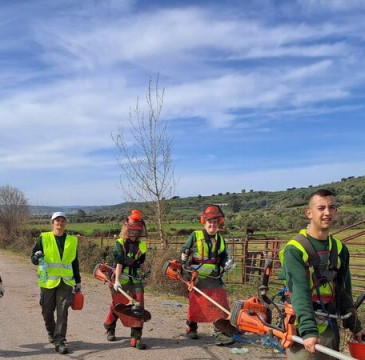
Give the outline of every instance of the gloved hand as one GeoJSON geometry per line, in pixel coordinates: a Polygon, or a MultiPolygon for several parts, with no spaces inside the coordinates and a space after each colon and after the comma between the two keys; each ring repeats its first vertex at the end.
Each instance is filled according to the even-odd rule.
{"type": "Polygon", "coordinates": [[[77,283],[74,288],[75,290],[75,292],[80,291],[81,291],[81,283],[77,283]]]}
{"type": "Polygon", "coordinates": [[[118,291],[118,288],[121,288],[121,284],[120,284],[119,280],[115,280],[115,282],[113,286],[114,290],[117,291],[118,291]]]}
{"type": "Polygon", "coordinates": [[[38,259],[44,256],[43,252],[39,250],[40,251],[35,252],[34,257],[35,255],[38,259]]]}
{"type": "Polygon", "coordinates": [[[189,257],[189,252],[190,251],[186,250],[182,253],[181,254],[181,260],[183,263],[187,262],[187,261],[189,257]]]}
{"type": "Polygon", "coordinates": [[[224,271],[228,271],[234,269],[236,265],[233,261],[231,257],[225,264],[224,269],[224,271]]]}

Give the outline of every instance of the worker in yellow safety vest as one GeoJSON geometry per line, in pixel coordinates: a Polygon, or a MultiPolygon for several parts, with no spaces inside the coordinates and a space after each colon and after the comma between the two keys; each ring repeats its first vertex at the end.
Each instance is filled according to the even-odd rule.
{"type": "Polygon", "coordinates": [[[68,235],[65,230],[67,221],[66,216],[63,212],[54,212],[51,218],[52,231],[41,233],[33,249],[31,256],[31,260],[34,265],[38,265],[38,284],[41,290],[40,299],[40,304],[42,309],[42,313],[48,335],[49,342],[55,344],[55,350],[61,354],[68,354],[68,349],[65,343],[66,339],[68,313],[68,309],[72,302],[73,291],[81,291],[81,278],[79,269],[78,252],[78,240],[76,236],[68,235]],[[56,309],[57,314],[57,318],[55,321],[54,313],[56,309]]]}
{"type": "MultiPolygon", "coordinates": [[[[219,233],[219,228],[224,222],[224,214],[219,205],[209,205],[202,213],[200,219],[201,223],[204,227],[203,230],[194,231],[189,237],[183,246],[181,252],[181,259],[185,267],[189,267],[193,271],[198,272],[198,279],[195,285],[208,296],[229,311],[227,295],[222,278],[223,272],[232,269],[233,263],[229,255],[226,243],[224,237],[219,233]]],[[[192,290],[189,294],[189,304],[186,325],[187,323],[186,333],[188,338],[194,340],[198,339],[198,323],[209,322],[213,323],[220,318],[226,318],[227,314],[213,304],[200,294],[192,290]]],[[[229,345],[235,342],[231,337],[214,328],[213,334],[217,346],[229,345]]]]}
{"type": "MultiPolygon", "coordinates": [[[[319,360],[330,359],[326,354],[315,352],[315,344],[319,344],[339,351],[340,337],[337,321],[330,317],[321,317],[314,313],[319,311],[331,314],[345,314],[354,310],[351,288],[351,279],[349,267],[350,254],[346,245],[329,234],[331,226],[335,219],[337,212],[337,207],[334,194],[326,189],[319,189],[310,195],[308,206],[305,211],[306,216],[309,220],[309,225],[287,243],[279,255],[283,268],[282,277],[285,281],[289,289],[289,297],[296,314],[298,333],[304,340],[304,345],[295,343],[291,348],[287,349],[287,360],[319,360]]],[[[361,340],[361,336],[365,334],[365,329],[363,329],[355,311],[352,316],[344,321],[344,327],[349,328],[357,339],[361,340]]]]}

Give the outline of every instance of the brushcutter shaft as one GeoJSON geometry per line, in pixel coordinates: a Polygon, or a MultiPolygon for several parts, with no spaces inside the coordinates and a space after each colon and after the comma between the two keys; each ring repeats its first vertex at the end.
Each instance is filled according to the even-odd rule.
{"type": "Polygon", "coordinates": [[[172,260],[166,262],[163,269],[163,273],[173,280],[177,280],[182,282],[187,285],[189,291],[194,290],[200,294],[217,307],[224,312],[230,317],[232,313],[217,302],[194,285],[194,281],[197,276],[198,275],[196,271],[191,271],[191,281],[186,280],[181,273],[183,266],[178,260],[172,260]]]}
{"type": "MultiPolygon", "coordinates": [[[[356,360],[356,359],[352,357],[341,353],[332,349],[326,347],[319,344],[316,344],[315,347],[316,350],[325,354],[337,358],[335,359],[346,360],[356,360]]],[[[303,345],[303,339],[300,337],[293,335],[292,338],[293,341],[303,345]]]]}
{"type": "Polygon", "coordinates": [[[129,294],[122,289],[123,288],[118,286],[117,290],[121,293],[129,300],[131,304],[138,304],[129,294]]]}

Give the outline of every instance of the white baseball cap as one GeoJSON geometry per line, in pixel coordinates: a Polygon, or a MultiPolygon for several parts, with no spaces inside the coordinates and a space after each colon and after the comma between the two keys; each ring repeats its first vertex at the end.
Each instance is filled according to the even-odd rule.
{"type": "Polygon", "coordinates": [[[66,215],[64,214],[66,213],[60,212],[57,212],[53,213],[53,214],[51,218],[51,222],[52,221],[58,217],[64,217],[62,218],[67,219],[66,215]]]}

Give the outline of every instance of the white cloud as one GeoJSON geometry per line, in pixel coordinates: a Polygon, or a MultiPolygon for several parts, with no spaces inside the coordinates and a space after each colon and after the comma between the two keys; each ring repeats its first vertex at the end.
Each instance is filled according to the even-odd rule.
{"type": "MultiPolygon", "coordinates": [[[[247,134],[265,140],[276,134],[278,124],[284,127],[280,133],[298,126],[305,129],[304,122],[330,124],[332,116],[348,116],[349,125],[362,119],[362,102],[365,73],[363,66],[365,25],[361,17],[361,2],[354,2],[342,17],[338,15],[345,2],[301,1],[279,5],[275,2],[265,1],[266,7],[261,9],[255,1],[221,5],[218,1],[202,7],[191,1],[162,5],[154,1],[145,6],[139,1],[76,1],[66,0],[55,2],[36,0],[31,5],[26,1],[9,2],[0,6],[0,82],[0,170],[3,181],[11,181],[18,170],[45,172],[70,169],[88,177],[115,169],[115,146],[110,135],[121,126],[128,126],[128,112],[139,96],[143,105],[149,77],[160,72],[160,84],[166,88],[163,116],[171,121],[172,135],[183,134],[175,142],[190,140],[184,124],[189,120],[201,134],[201,141],[209,143],[211,133],[219,132],[222,137],[239,134],[245,139],[247,134]],[[314,10],[317,5],[324,11],[317,15],[314,10]],[[333,8],[325,18],[326,6],[333,8]]],[[[187,154],[173,154],[178,158],[194,157],[194,145],[187,154]]],[[[342,144],[351,146],[338,130],[342,144]]],[[[212,174],[218,166],[211,160],[212,174]]],[[[284,157],[291,155],[284,152],[280,156],[284,157]]]]}

